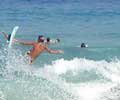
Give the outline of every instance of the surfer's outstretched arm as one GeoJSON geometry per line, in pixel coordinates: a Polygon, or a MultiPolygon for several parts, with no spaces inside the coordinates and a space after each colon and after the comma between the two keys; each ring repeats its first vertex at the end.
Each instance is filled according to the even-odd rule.
{"type": "Polygon", "coordinates": [[[1,32],[4,36],[7,40],[8,38],[8,34],[4,32],[1,32]]]}
{"type": "Polygon", "coordinates": [[[61,50],[52,50],[50,49],[46,46],[45,48],[47,51],[48,52],[51,54],[63,54],[65,52],[61,50]]]}
{"type": "Polygon", "coordinates": [[[18,40],[14,39],[14,42],[25,45],[34,45],[36,43],[34,42],[29,42],[18,40]]]}

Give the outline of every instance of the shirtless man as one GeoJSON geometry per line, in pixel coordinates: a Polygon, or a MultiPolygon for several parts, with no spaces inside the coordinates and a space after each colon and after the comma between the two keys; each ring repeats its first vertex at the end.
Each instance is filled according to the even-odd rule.
{"type": "Polygon", "coordinates": [[[46,44],[44,44],[44,40],[45,40],[44,36],[40,35],[42,36],[38,36],[38,41],[36,42],[28,42],[17,40],[15,40],[15,42],[25,45],[29,45],[34,47],[28,52],[27,53],[28,57],[29,55],[30,61],[30,65],[39,55],[40,54],[44,51],[46,51],[51,54],[60,54],[64,52],[61,50],[52,50],[48,48],[46,44]]]}

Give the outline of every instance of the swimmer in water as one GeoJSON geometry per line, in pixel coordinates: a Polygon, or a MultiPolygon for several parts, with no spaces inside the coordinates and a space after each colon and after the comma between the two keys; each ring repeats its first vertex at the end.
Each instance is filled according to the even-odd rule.
{"type": "Polygon", "coordinates": [[[81,48],[84,48],[88,47],[87,44],[83,43],[81,43],[81,48]]]}

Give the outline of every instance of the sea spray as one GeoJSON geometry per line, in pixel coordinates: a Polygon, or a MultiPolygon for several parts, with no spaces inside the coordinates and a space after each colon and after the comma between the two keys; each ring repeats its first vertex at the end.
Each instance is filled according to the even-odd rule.
{"type": "Polygon", "coordinates": [[[2,61],[4,64],[4,68],[5,69],[1,70],[1,78],[0,89],[4,96],[6,100],[10,99],[11,100],[32,100],[40,100],[38,99],[45,100],[68,100],[66,99],[73,100],[79,100],[79,96],[75,95],[74,96],[73,90],[70,90],[68,85],[63,81],[57,76],[55,77],[51,76],[51,73],[43,73],[44,66],[41,68],[35,68],[35,65],[30,65],[26,63],[25,57],[19,50],[12,48],[11,50],[7,49],[9,51],[5,51],[6,52],[4,56],[4,50],[4,48],[2,52],[1,50],[3,56],[2,61]],[[71,91],[68,91],[69,90],[71,91]]]}

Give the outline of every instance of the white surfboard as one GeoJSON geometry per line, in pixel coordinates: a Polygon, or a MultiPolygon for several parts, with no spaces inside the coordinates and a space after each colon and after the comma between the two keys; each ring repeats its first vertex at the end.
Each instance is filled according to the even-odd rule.
{"type": "Polygon", "coordinates": [[[9,43],[9,48],[13,47],[12,46],[13,40],[17,31],[19,27],[20,26],[16,26],[12,29],[14,30],[12,31],[9,43]]]}

